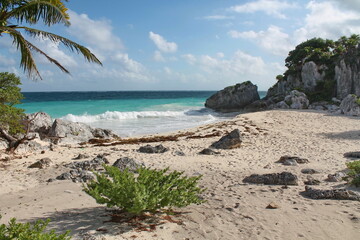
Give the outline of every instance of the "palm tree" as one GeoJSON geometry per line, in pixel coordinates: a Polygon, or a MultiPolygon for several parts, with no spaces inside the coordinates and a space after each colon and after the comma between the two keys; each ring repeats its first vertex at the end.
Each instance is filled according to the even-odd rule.
{"type": "Polygon", "coordinates": [[[27,33],[30,37],[48,39],[55,43],[60,43],[70,50],[83,55],[87,61],[96,63],[102,65],[95,55],[91,53],[88,49],[64,37],[48,32],[24,26],[19,26],[25,23],[32,25],[37,24],[41,19],[45,25],[50,26],[58,23],[62,23],[66,26],[70,26],[69,17],[64,2],[69,0],[0,0],[0,37],[4,34],[9,34],[13,41],[13,43],[21,53],[20,67],[33,79],[42,79],[35,63],[32,52],[36,52],[44,56],[52,63],[59,67],[65,74],[70,72],[56,60],[52,58],[33,44],[25,39],[21,32],[27,33]]]}

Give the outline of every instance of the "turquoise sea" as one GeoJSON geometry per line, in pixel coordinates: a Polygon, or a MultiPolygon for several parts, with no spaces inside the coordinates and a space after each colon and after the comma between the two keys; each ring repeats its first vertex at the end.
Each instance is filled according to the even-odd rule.
{"type": "MultiPolygon", "coordinates": [[[[204,107],[205,100],[212,95],[216,91],[111,91],[107,92],[24,92],[25,99],[19,107],[25,109],[26,113],[31,113],[40,111],[48,113],[53,118],[60,118],[76,122],[82,122],[97,127],[110,129],[121,136],[136,136],[146,134],[161,133],[183,129],[217,121],[234,116],[227,114],[220,114],[204,107]]],[[[266,92],[259,92],[261,97],[265,96],[266,92]]]]}

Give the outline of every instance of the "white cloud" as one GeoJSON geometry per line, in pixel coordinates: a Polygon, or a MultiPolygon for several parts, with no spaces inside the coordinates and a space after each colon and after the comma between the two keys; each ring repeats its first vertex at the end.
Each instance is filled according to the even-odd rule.
{"type": "Polygon", "coordinates": [[[291,8],[295,8],[297,4],[291,3],[286,2],[288,1],[272,0],[257,0],[259,1],[248,2],[244,4],[235,6],[233,6],[228,10],[240,13],[252,13],[260,11],[265,13],[268,15],[283,19],[287,17],[281,12],[284,10],[291,8]]]}
{"type": "MultiPolygon", "coordinates": [[[[337,3],[333,1],[331,2],[321,2],[311,1],[307,4],[307,8],[310,12],[306,17],[304,26],[296,30],[293,38],[298,39],[298,43],[314,37],[320,37],[324,38],[337,39],[342,35],[348,36],[355,33],[356,34],[360,33],[360,14],[353,10],[345,9],[341,9],[337,3]]],[[[352,1],[348,1],[349,4],[352,1]]]]}
{"type": "Polygon", "coordinates": [[[349,9],[354,10],[360,11],[360,1],[358,0],[331,0],[334,2],[339,3],[340,6],[343,6],[349,9]]]}
{"type": "Polygon", "coordinates": [[[265,31],[261,31],[257,32],[253,31],[240,32],[232,30],[227,33],[233,38],[238,38],[249,39],[256,42],[258,44],[264,49],[272,54],[282,56],[286,56],[289,51],[293,48],[293,44],[291,42],[290,37],[287,33],[282,32],[280,28],[276,26],[271,26],[265,31]]]}
{"type": "Polygon", "coordinates": [[[234,19],[234,17],[233,16],[219,15],[212,15],[210,16],[205,16],[204,19],[209,20],[223,20],[234,19]]]}
{"type": "Polygon", "coordinates": [[[167,53],[173,53],[177,51],[177,44],[173,42],[169,42],[160,35],[152,32],[150,32],[149,35],[149,37],[154,43],[160,51],[167,53]]]}
{"type": "Polygon", "coordinates": [[[95,47],[104,51],[114,51],[123,49],[124,47],[121,39],[112,33],[112,26],[110,21],[105,19],[101,20],[94,20],[90,18],[85,14],[77,14],[76,12],[69,10],[71,21],[71,25],[68,29],[68,31],[82,41],[91,46],[95,47]]]}
{"type": "Polygon", "coordinates": [[[154,54],[153,59],[158,62],[164,62],[166,61],[161,52],[159,51],[155,51],[154,54]]]}
{"type": "Polygon", "coordinates": [[[189,64],[193,65],[196,61],[197,60],[195,56],[191,54],[186,54],[182,55],[182,59],[183,57],[189,64]]]}
{"type": "Polygon", "coordinates": [[[6,57],[0,54],[0,65],[8,66],[12,66],[16,64],[15,60],[12,58],[6,57]]]}

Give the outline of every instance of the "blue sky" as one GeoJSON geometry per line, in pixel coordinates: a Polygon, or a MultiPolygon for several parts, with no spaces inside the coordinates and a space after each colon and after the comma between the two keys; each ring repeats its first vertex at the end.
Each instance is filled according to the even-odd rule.
{"type": "Polygon", "coordinates": [[[71,27],[58,25],[47,28],[37,24],[37,27],[65,36],[91,49],[103,63],[103,67],[85,62],[83,58],[46,39],[41,39],[34,42],[51,56],[58,60],[71,71],[71,75],[65,74],[47,62],[40,56],[36,56],[37,61],[43,80],[35,82],[27,78],[19,67],[19,52],[15,51],[8,37],[0,37],[0,71],[14,72],[22,78],[22,91],[95,91],[128,90],[218,90],[230,85],[249,80],[258,85],[259,90],[266,90],[275,83],[275,76],[284,72],[284,60],[289,52],[298,44],[313,37],[336,39],[343,35],[360,34],[360,1],[356,0],[287,0],[191,0],[172,1],[168,0],[108,0],[100,2],[92,0],[82,1],[70,0],[67,4],[71,18],[71,27]]]}

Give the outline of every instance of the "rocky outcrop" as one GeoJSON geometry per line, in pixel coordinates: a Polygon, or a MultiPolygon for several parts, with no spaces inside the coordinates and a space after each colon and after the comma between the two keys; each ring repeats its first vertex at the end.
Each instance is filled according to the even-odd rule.
{"type": "Polygon", "coordinates": [[[360,60],[359,56],[354,56],[349,52],[345,57],[338,62],[335,67],[335,79],[337,87],[336,92],[337,98],[341,99],[345,98],[349,94],[355,94],[360,96],[360,60]]]}
{"type": "Polygon", "coordinates": [[[292,109],[307,109],[309,105],[309,100],[308,100],[306,95],[303,93],[296,90],[292,90],[294,91],[291,91],[289,95],[288,95],[284,98],[284,102],[292,109]]]}
{"type": "Polygon", "coordinates": [[[38,112],[38,113],[27,114],[26,117],[27,120],[31,122],[29,124],[30,128],[30,132],[34,132],[39,134],[40,138],[43,139],[48,135],[50,130],[53,123],[53,121],[51,117],[46,113],[42,112],[38,112]]]}
{"type": "Polygon", "coordinates": [[[345,189],[336,189],[326,190],[316,189],[306,186],[305,185],[305,190],[304,195],[312,199],[326,199],[345,200],[351,200],[360,201],[360,194],[357,193],[353,191],[345,189]]]}
{"type": "Polygon", "coordinates": [[[49,132],[48,137],[61,139],[61,143],[72,143],[85,142],[93,138],[113,138],[117,136],[109,130],[96,128],[93,128],[83,123],[73,122],[65,120],[59,119],[55,119],[49,132]]]}
{"type": "Polygon", "coordinates": [[[252,84],[249,80],[240,84],[236,84],[235,86],[226,87],[226,88],[216,93],[206,100],[205,107],[213,109],[217,111],[226,112],[234,112],[243,110],[246,106],[260,99],[257,89],[257,86],[252,84]]]}
{"type": "Polygon", "coordinates": [[[360,100],[356,95],[350,94],[345,98],[344,98],[340,105],[340,109],[343,114],[351,116],[360,116],[360,100]]]}

